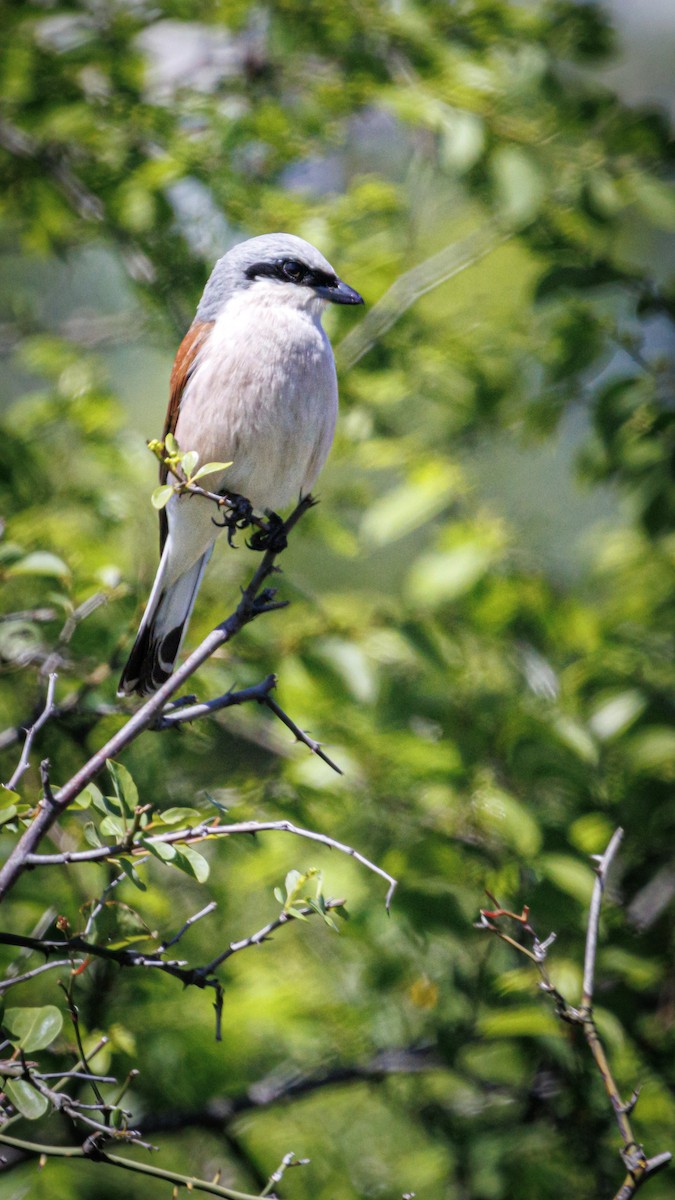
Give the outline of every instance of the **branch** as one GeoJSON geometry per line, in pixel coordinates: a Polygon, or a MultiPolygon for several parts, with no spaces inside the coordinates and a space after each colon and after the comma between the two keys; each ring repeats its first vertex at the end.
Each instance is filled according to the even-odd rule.
{"type": "Polygon", "coordinates": [[[493,910],[481,909],[479,927],[495,934],[533,962],[539,971],[542,990],[554,998],[557,1014],[561,1019],[581,1026],[611,1103],[623,1144],[620,1153],[628,1173],[613,1200],[630,1200],[650,1177],[667,1166],[672,1158],[671,1152],[663,1152],[648,1160],[643,1149],[635,1140],[629,1118],[638,1100],[639,1092],[635,1091],[627,1103],[622,1100],[596,1027],[592,1006],[600,911],[608,873],[623,838],[623,830],[619,827],[614,833],[603,855],[597,858],[596,877],[589,910],[585,951],[582,1000],[578,1009],[570,1005],[553,985],[544,966],[547,950],[555,939],[555,933],[541,943],[529,921],[529,909],[525,908],[519,915],[498,906],[493,910]],[[517,922],[532,940],[531,949],[504,933],[496,922],[504,919],[517,922]]]}
{"type": "Polygon", "coordinates": [[[39,1157],[58,1157],[70,1159],[86,1159],[101,1162],[172,1183],[177,1187],[185,1187],[190,1190],[203,1192],[229,1200],[259,1200],[255,1196],[190,1176],[151,1166],[149,1164],[124,1158],[106,1152],[98,1146],[94,1139],[88,1139],[83,1146],[74,1146],[68,1147],[31,1142],[9,1136],[0,1131],[0,1143],[39,1157]]]}
{"type": "Polygon", "coordinates": [[[0,994],[12,987],[30,980],[46,971],[64,967],[72,969],[75,965],[80,966],[83,960],[69,958],[45,963],[21,975],[10,978],[0,982],[0,994]]]}
{"type": "MultiPolygon", "coordinates": [[[[58,940],[38,938],[19,934],[0,932],[0,945],[18,946],[47,956],[64,953],[102,959],[114,962],[121,967],[133,967],[158,970],[180,980],[184,986],[212,987],[217,991],[222,987],[213,973],[221,964],[236,953],[267,941],[274,931],[299,918],[306,918],[316,915],[317,910],[309,905],[294,911],[283,911],[254,934],[232,943],[208,964],[196,967],[188,967],[183,960],[165,960],[162,956],[166,947],[176,942],[187,927],[208,911],[214,911],[215,903],[192,918],[170,942],[161,945],[157,951],[146,953],[126,947],[112,947],[90,941],[80,934],[58,940]]],[[[325,911],[342,907],[344,900],[325,900],[325,911]]],[[[73,1017],[75,1029],[77,1034],[77,1020],[73,1017]]]]}
{"type": "MultiPolygon", "coordinates": [[[[276,549],[266,550],[260,564],[242,595],[235,611],[213,630],[200,645],[162,686],[126,723],[60,790],[52,803],[43,798],[31,823],[0,871],[0,901],[5,897],[25,870],[28,856],[35,852],[43,837],[81,792],[97,775],[109,759],[116,757],[153,724],[166,702],[181,688],[194,672],[206,662],[217,649],[229,641],[245,626],[269,607],[271,598],[261,587],[275,569],[276,549]]],[[[286,536],[314,502],[309,495],[302,499],[281,528],[286,536]]]]}
{"type": "Polygon", "coordinates": [[[192,844],[207,839],[245,834],[256,834],[264,832],[284,832],[325,845],[351,857],[386,881],[389,885],[385,901],[388,912],[398,883],[394,877],[352,847],[324,834],[297,826],[287,820],[273,821],[254,821],[235,823],[223,826],[216,822],[144,837],[142,842],[130,846],[122,842],[112,846],[93,847],[87,850],[46,854],[25,854],[24,869],[50,865],[67,865],[75,863],[105,861],[123,856],[145,854],[144,844],[172,844],[183,842],[192,844]]]}
{"type": "Polygon", "coordinates": [[[27,730],[23,750],[18,764],[10,779],[5,786],[9,791],[13,791],[24,773],[28,768],[30,764],[29,760],[33,742],[38,732],[51,718],[57,709],[54,703],[54,695],[57,677],[57,673],[51,672],[49,677],[46,700],[42,711],[35,721],[27,730]]]}
{"type": "Polygon", "coordinates": [[[623,837],[623,830],[619,827],[615,831],[604,854],[597,860],[596,877],[589,912],[584,963],[583,988],[581,1008],[591,1010],[594,988],[594,977],[600,910],[608,873],[623,837]]]}
{"type": "Polygon", "coordinates": [[[199,719],[226,708],[241,705],[248,702],[255,701],[268,708],[295,736],[297,741],[305,745],[337,773],[342,775],[342,771],[323,750],[320,743],[314,740],[293,721],[269,694],[278,682],[276,676],[271,674],[258,684],[236,692],[230,691],[221,696],[208,701],[184,706],[161,716],[154,728],[162,730],[199,719]]]}

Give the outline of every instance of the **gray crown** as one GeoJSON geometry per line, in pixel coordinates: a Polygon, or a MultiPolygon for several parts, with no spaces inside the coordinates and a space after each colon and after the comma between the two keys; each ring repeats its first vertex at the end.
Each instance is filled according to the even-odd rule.
{"type": "Polygon", "coordinates": [[[216,264],[207,283],[197,310],[196,320],[202,322],[215,320],[223,306],[234,292],[251,286],[254,281],[246,277],[247,269],[259,263],[273,263],[277,260],[287,258],[296,259],[311,269],[335,275],[333,268],[321,253],[311,244],[297,236],[283,233],[272,233],[251,238],[236,245],[225,254],[216,264]]]}

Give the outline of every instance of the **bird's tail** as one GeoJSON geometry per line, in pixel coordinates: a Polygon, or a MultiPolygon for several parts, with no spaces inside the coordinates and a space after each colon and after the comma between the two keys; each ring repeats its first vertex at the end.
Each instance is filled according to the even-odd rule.
{"type": "Polygon", "coordinates": [[[211,555],[212,545],[201,555],[185,573],[167,584],[166,580],[169,547],[167,543],[152,591],[133,646],[119,682],[118,695],[140,694],[145,695],[155,692],[171,675],[184,637],[204,571],[211,555]]]}

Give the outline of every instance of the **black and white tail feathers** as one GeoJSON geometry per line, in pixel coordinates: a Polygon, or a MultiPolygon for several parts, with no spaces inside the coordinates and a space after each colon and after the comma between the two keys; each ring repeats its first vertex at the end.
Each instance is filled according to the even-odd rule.
{"type": "Polygon", "coordinates": [[[133,646],[118,686],[118,695],[147,695],[156,691],[171,675],[184,637],[204,571],[212,553],[213,544],[181,575],[170,582],[166,581],[169,566],[170,540],[167,540],[152,591],[133,646]]]}

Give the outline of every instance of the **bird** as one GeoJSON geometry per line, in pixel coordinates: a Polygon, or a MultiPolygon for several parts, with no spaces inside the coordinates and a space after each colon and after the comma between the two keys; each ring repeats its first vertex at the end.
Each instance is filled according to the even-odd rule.
{"type": "MultiPolygon", "coordinates": [[[[199,480],[207,491],[245,498],[254,511],[274,515],[310,492],[330,450],[337,418],[338,392],[333,351],[321,319],[329,304],[361,305],[363,297],[340,278],[325,257],[310,243],[290,233],[270,233],[238,242],[217,262],[207,282],[193,322],[179,346],[170,379],[170,396],[163,436],[173,435],[182,452],[197,451],[201,465],[213,462],[221,468],[199,480]]],[[[151,695],[172,675],[204,573],[221,528],[213,519],[213,501],[175,492],[160,513],[160,563],[140,626],[119,683],[118,695],[151,695]]],[[[167,466],[162,467],[160,481],[167,482],[167,466]]]]}

